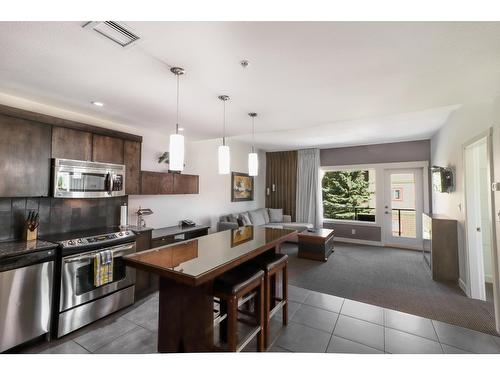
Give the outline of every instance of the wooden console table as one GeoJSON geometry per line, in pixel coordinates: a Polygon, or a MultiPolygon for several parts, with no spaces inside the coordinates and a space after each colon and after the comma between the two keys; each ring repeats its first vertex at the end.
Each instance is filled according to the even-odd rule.
{"type": "Polygon", "coordinates": [[[330,229],[317,229],[313,232],[306,230],[303,231],[298,234],[298,257],[326,262],[330,254],[334,251],[334,247],[333,243],[334,239],[334,230],[330,229]]]}

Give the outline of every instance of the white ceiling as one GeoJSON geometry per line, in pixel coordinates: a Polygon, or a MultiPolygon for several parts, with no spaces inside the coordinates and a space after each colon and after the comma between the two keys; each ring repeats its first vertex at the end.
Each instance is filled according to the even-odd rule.
{"type": "Polygon", "coordinates": [[[188,137],[195,139],[215,138],[221,135],[222,105],[216,96],[230,94],[228,134],[249,141],[250,120],[246,113],[253,111],[260,113],[256,121],[257,143],[266,149],[282,149],[295,147],[352,145],[427,138],[441,126],[454,106],[464,103],[473,91],[485,96],[494,95],[500,86],[500,23],[456,22],[452,23],[312,22],[126,22],[142,38],[137,44],[124,49],[93,32],[81,28],[82,22],[0,22],[0,92],[18,96],[108,120],[168,133],[175,128],[175,76],[168,71],[171,66],[183,66],[187,74],[181,78],[181,123],[188,137]],[[90,105],[92,99],[104,102],[106,107],[98,108],[90,105]],[[251,65],[244,70],[239,64],[240,59],[248,59],[251,65]]]}

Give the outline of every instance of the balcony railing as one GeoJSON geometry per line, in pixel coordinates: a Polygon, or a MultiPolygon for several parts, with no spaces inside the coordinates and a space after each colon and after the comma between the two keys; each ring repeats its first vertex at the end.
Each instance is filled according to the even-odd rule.
{"type": "Polygon", "coordinates": [[[392,216],[393,224],[395,221],[395,216],[397,216],[397,230],[394,229],[394,223],[392,228],[393,234],[399,237],[416,237],[416,210],[407,208],[392,208],[392,216]]]}
{"type": "Polygon", "coordinates": [[[328,219],[352,220],[359,221],[375,222],[375,208],[371,207],[353,206],[335,206],[333,207],[324,207],[324,217],[328,219]]]}

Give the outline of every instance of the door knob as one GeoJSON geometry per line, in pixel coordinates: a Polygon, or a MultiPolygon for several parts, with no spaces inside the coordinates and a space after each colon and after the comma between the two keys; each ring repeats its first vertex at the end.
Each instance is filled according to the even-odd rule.
{"type": "Polygon", "coordinates": [[[477,227],[476,230],[477,232],[481,232],[481,228],[479,227],[477,227]]]}

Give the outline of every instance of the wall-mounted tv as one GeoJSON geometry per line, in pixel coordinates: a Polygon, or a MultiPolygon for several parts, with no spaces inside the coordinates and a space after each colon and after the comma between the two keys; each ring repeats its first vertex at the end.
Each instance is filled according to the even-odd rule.
{"type": "Polygon", "coordinates": [[[437,192],[448,193],[452,191],[454,186],[453,171],[451,168],[440,167],[438,166],[434,166],[431,168],[432,182],[432,186],[433,190],[437,192]]]}

